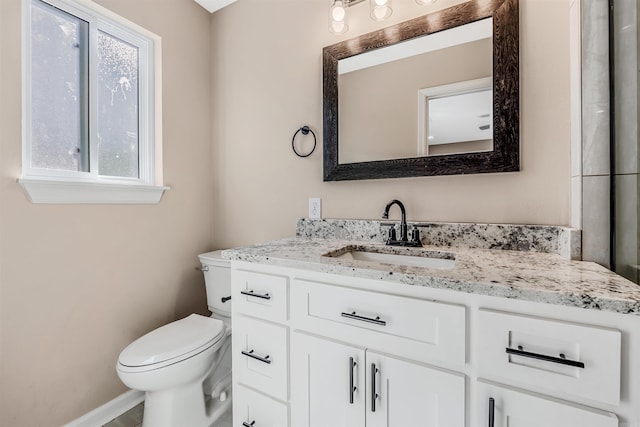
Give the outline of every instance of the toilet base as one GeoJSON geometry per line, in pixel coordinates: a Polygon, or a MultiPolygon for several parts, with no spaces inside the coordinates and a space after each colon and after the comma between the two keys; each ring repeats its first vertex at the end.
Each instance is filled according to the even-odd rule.
{"type": "Polygon", "coordinates": [[[230,387],[226,394],[226,400],[222,401],[218,399],[211,399],[207,404],[207,410],[208,416],[210,423],[214,423],[223,415],[227,412],[231,412],[232,400],[232,392],[230,387]]]}
{"type": "Polygon", "coordinates": [[[142,427],[176,427],[180,426],[201,427],[208,427],[220,417],[231,405],[232,399],[230,389],[227,393],[227,397],[225,401],[218,399],[210,399],[206,401],[201,382],[174,389],[170,391],[152,391],[146,392],[142,427]]]}

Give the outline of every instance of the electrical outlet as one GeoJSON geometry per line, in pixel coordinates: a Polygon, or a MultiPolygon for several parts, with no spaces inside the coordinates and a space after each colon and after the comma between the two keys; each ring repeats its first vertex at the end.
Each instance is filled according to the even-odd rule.
{"type": "Polygon", "coordinates": [[[309,218],[312,219],[320,219],[321,217],[321,198],[309,198],[309,218]]]}

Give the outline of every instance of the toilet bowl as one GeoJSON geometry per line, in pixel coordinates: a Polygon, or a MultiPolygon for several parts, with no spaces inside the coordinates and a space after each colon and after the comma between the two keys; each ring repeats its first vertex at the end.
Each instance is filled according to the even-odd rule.
{"type": "Polygon", "coordinates": [[[123,383],[132,389],[146,392],[143,420],[143,427],[183,426],[204,427],[209,426],[231,407],[231,355],[229,349],[231,343],[230,300],[219,295],[230,295],[230,285],[229,262],[220,258],[220,252],[216,252],[199,255],[205,277],[208,306],[212,313],[211,317],[193,314],[152,331],[134,341],[121,352],[116,368],[117,373],[123,383]]]}

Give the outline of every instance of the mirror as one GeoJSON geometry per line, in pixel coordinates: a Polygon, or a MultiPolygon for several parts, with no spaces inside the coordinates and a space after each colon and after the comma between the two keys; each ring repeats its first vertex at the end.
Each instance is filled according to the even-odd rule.
{"type": "Polygon", "coordinates": [[[518,0],[474,0],[324,48],[323,52],[324,102],[324,181],[515,171],[519,170],[519,121],[518,0]]]}
{"type": "Polygon", "coordinates": [[[491,151],[493,147],[493,96],[492,79],[489,77],[419,90],[418,113],[418,156],[426,156],[491,151]]]}

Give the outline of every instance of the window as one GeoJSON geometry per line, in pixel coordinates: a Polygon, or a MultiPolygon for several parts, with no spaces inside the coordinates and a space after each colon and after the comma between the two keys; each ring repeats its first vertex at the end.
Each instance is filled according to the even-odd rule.
{"type": "Polygon", "coordinates": [[[70,0],[24,0],[23,88],[23,172],[19,180],[34,203],[157,203],[166,188],[162,186],[161,169],[160,95],[159,90],[160,38],[91,2],[70,0]]]}

